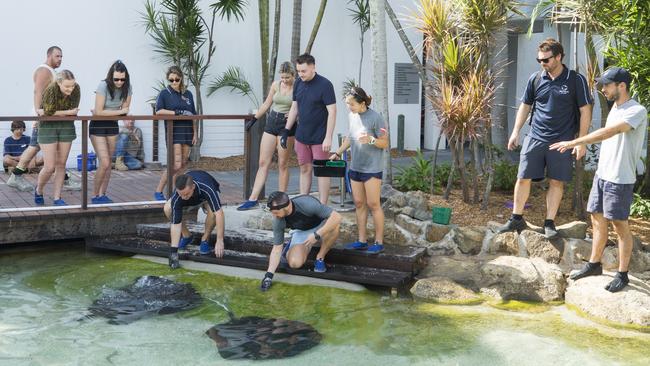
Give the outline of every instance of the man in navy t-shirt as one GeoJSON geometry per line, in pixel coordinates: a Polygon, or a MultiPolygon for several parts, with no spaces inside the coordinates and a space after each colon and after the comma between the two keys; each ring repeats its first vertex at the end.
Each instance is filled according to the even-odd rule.
{"type": "MultiPolygon", "coordinates": [[[[311,191],[312,169],[312,163],[314,159],[323,160],[328,160],[332,143],[332,137],[336,121],[336,102],[334,89],[332,83],[324,77],[315,72],[315,58],[308,54],[302,54],[296,60],[298,76],[293,89],[293,101],[288,116],[286,126],[281,132],[281,146],[286,149],[286,142],[290,130],[298,118],[298,124],[295,136],[296,140],[294,148],[296,152],[300,169],[300,194],[307,194],[311,191]]],[[[327,204],[330,185],[330,177],[318,177],[318,187],[321,203],[327,204]]]]}
{"type": "MultiPolygon", "coordinates": [[[[554,237],[557,233],[554,222],[563,194],[564,183],[572,179],[572,164],[571,151],[561,153],[556,150],[548,150],[551,144],[561,141],[574,139],[577,133],[580,138],[588,133],[592,116],[592,97],[585,77],[567,68],[562,62],[564,54],[562,45],[554,39],[548,38],[538,46],[537,62],[541,64],[542,70],[533,74],[529,79],[517,115],[514,128],[508,143],[508,149],[513,151],[519,144],[519,133],[532,109],[531,122],[531,130],[524,140],[520,155],[518,178],[515,186],[512,216],[498,232],[520,231],[528,226],[523,218],[523,210],[529,194],[532,180],[538,181],[547,177],[549,185],[546,199],[547,205],[546,219],[543,226],[547,238],[554,237]]],[[[584,146],[577,146],[572,151],[577,161],[582,158],[586,151],[584,146]]]]}
{"type": "MultiPolygon", "coordinates": [[[[25,149],[29,146],[30,138],[31,137],[23,134],[26,128],[24,121],[12,121],[11,128],[12,135],[6,138],[4,142],[3,159],[3,164],[5,168],[15,168],[20,160],[21,155],[25,149]]],[[[30,163],[30,168],[33,168],[34,166],[43,164],[42,158],[38,159],[33,159],[30,163]]]]}

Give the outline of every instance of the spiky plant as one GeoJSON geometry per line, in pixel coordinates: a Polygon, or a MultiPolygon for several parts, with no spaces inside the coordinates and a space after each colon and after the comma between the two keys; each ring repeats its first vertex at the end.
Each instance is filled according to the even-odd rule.
{"type": "Polygon", "coordinates": [[[208,87],[208,96],[210,96],[219,90],[225,88],[230,88],[230,92],[236,92],[240,95],[247,97],[258,109],[259,105],[259,101],[252,87],[239,67],[235,66],[230,66],[229,68],[211,82],[208,87]]]}

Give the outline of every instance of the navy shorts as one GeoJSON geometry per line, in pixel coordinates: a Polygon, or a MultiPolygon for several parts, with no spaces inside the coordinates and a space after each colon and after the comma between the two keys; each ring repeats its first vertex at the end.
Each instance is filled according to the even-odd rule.
{"type": "MultiPolygon", "coordinates": [[[[287,118],[287,114],[278,112],[271,110],[267,113],[264,131],[265,132],[275,136],[279,136],[282,129],[284,129],[286,124],[287,118]]],[[[289,136],[295,136],[296,129],[297,127],[297,123],[294,123],[293,127],[289,132],[289,136]]]]}
{"type": "Polygon", "coordinates": [[[527,136],[524,140],[521,151],[518,174],[518,179],[531,179],[534,181],[541,181],[546,177],[556,180],[566,182],[571,181],[573,170],[573,160],[571,151],[567,151],[562,153],[556,150],[549,150],[549,147],[552,143],[543,142],[527,136]]]}
{"type": "Polygon", "coordinates": [[[619,184],[603,180],[596,175],[594,178],[587,206],[587,211],[591,213],[602,213],[605,218],[609,220],[627,220],[630,213],[630,209],[633,199],[634,184],[619,184]]]}
{"type": "Polygon", "coordinates": [[[351,180],[359,182],[365,182],[371,179],[372,178],[377,178],[381,180],[383,176],[383,172],[373,173],[366,173],[358,172],[353,170],[349,170],[348,175],[350,179],[351,180]]]}
{"type": "Polygon", "coordinates": [[[89,125],[89,135],[92,135],[104,137],[111,136],[115,136],[119,134],[119,129],[117,121],[91,121],[89,125]]]}
{"type": "MultiPolygon", "coordinates": [[[[173,121],[173,144],[177,144],[186,145],[192,146],[193,134],[193,121],[178,120],[180,121],[173,121]]],[[[167,123],[165,123],[165,134],[167,130],[167,123]]]]}

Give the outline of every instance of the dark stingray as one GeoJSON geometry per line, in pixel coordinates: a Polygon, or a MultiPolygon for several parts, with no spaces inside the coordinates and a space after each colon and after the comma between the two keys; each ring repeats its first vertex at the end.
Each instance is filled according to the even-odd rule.
{"type": "Polygon", "coordinates": [[[251,359],[255,360],[266,359],[277,359],[295,356],[319,344],[323,337],[311,325],[297,321],[282,319],[272,319],[251,316],[240,318],[233,318],[227,323],[215,325],[205,333],[215,341],[220,355],[226,359],[251,359]]]}
{"type": "Polygon", "coordinates": [[[200,294],[195,290],[191,284],[179,283],[165,278],[154,276],[145,276],[137,278],[133,284],[119,289],[104,289],[101,297],[93,302],[89,309],[91,316],[100,316],[108,318],[110,324],[127,324],[145,317],[157,314],[169,314],[192,309],[200,305],[202,301],[200,294]]]}

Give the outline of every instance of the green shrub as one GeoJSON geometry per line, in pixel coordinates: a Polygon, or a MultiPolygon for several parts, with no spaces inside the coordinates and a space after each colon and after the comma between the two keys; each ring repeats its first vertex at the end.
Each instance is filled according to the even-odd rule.
{"type": "Polygon", "coordinates": [[[643,198],[638,194],[634,193],[634,198],[631,207],[630,216],[637,217],[645,219],[650,219],[650,199],[643,198]]]}
{"type": "MultiPolygon", "coordinates": [[[[436,166],[435,177],[435,181],[436,187],[446,187],[448,179],[451,169],[451,163],[443,163],[436,166]]],[[[460,182],[460,176],[458,170],[454,170],[453,180],[454,184],[460,182]]]]}
{"type": "Polygon", "coordinates": [[[412,164],[406,167],[399,167],[397,168],[399,172],[396,176],[394,182],[395,188],[402,191],[412,191],[417,190],[427,192],[430,190],[431,174],[431,162],[425,158],[419,149],[416,156],[412,158],[412,164]]]}
{"type": "Polygon", "coordinates": [[[494,165],[494,173],[493,188],[497,190],[508,191],[513,191],[517,178],[518,169],[518,165],[511,163],[506,160],[499,160],[494,165]]]}

